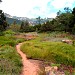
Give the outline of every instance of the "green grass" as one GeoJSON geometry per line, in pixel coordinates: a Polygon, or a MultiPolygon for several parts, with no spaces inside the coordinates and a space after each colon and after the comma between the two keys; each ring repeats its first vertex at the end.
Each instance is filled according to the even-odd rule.
{"type": "MultiPolygon", "coordinates": [[[[43,60],[53,62],[56,64],[60,64],[71,65],[74,67],[75,67],[75,47],[71,45],[66,44],[61,42],[51,42],[47,40],[47,41],[42,40],[47,37],[55,37],[57,33],[59,35],[58,33],[54,32],[52,33],[47,33],[49,34],[45,33],[40,33],[39,37],[37,37],[37,38],[33,40],[25,41],[25,43],[21,46],[21,50],[25,53],[26,53],[27,57],[29,58],[43,60]]],[[[24,41],[26,39],[15,38],[13,34],[13,37],[12,35],[8,36],[10,35],[3,35],[5,36],[0,36],[0,75],[20,75],[22,65],[20,56],[18,55],[15,49],[15,45],[19,43],[24,41]]]]}
{"type": "Polygon", "coordinates": [[[6,32],[4,36],[2,36],[4,35],[0,36],[0,75],[20,75],[20,73],[22,69],[22,64],[21,59],[17,52],[16,51],[15,47],[16,45],[17,44],[26,40],[22,38],[23,39],[19,38],[16,38],[14,35],[10,34],[12,35],[8,34],[10,32],[6,32]]]}
{"type": "Polygon", "coordinates": [[[17,53],[15,49],[16,48],[14,48],[10,46],[5,45],[7,46],[2,46],[0,49],[0,75],[20,75],[20,74],[22,67],[21,59],[19,55],[17,53]]]}
{"type": "Polygon", "coordinates": [[[75,56],[75,47],[71,45],[66,44],[61,42],[55,42],[41,41],[41,38],[37,38],[37,39],[25,42],[21,47],[21,49],[25,54],[26,52],[26,54],[28,58],[37,59],[49,61],[54,62],[59,64],[72,65],[74,68],[75,66],[75,58],[74,60],[75,56]]]}
{"type": "Polygon", "coordinates": [[[22,38],[18,39],[13,36],[0,36],[0,46],[9,45],[14,47],[15,45],[21,42],[25,41],[26,40],[22,38]]]}

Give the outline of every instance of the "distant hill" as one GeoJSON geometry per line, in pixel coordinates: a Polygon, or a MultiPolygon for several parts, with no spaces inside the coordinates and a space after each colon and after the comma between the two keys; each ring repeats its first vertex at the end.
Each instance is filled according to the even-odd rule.
{"type": "Polygon", "coordinates": [[[14,17],[6,13],[4,13],[6,17],[7,22],[10,24],[12,24],[15,20],[17,24],[21,24],[22,21],[15,18],[12,18],[14,17]]]}
{"type": "Polygon", "coordinates": [[[10,24],[12,24],[15,20],[17,24],[21,24],[21,22],[23,21],[12,18],[10,18],[6,17],[7,22],[10,24]]]}
{"type": "Polygon", "coordinates": [[[9,18],[13,18],[14,17],[6,13],[4,13],[5,16],[9,18]]]}
{"type": "MultiPolygon", "coordinates": [[[[17,24],[21,24],[21,22],[26,20],[32,25],[34,25],[39,24],[37,19],[35,18],[31,18],[31,19],[26,17],[22,17],[12,16],[6,13],[4,13],[7,18],[6,18],[8,23],[11,24],[12,24],[15,20],[17,24]]],[[[41,19],[41,24],[46,22],[49,21],[53,20],[53,18],[43,18],[45,19],[41,19]]]]}

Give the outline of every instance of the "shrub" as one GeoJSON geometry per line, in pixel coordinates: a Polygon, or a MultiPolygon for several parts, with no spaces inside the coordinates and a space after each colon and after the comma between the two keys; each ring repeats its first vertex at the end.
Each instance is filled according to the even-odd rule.
{"type": "Polygon", "coordinates": [[[5,32],[4,30],[4,35],[7,36],[11,36],[16,33],[11,30],[6,30],[5,32]]]}

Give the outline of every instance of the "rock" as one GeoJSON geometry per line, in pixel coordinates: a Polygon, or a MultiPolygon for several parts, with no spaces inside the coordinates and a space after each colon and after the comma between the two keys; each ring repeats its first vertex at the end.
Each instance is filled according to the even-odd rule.
{"type": "Polygon", "coordinates": [[[54,71],[57,71],[59,69],[57,68],[59,67],[55,66],[53,67],[54,71]]]}
{"type": "Polygon", "coordinates": [[[63,43],[72,44],[73,44],[73,41],[71,40],[62,40],[63,43]]]}

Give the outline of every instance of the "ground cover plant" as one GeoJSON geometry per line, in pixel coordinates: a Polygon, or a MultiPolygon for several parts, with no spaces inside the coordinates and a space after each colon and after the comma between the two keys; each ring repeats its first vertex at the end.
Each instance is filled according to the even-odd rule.
{"type": "Polygon", "coordinates": [[[6,30],[8,31],[5,31],[3,36],[0,36],[0,46],[7,45],[13,46],[13,47],[17,44],[26,40],[22,38],[19,38],[15,37],[15,35],[16,33],[10,30],[6,30]]]}
{"type": "Polygon", "coordinates": [[[15,45],[16,47],[16,43],[17,44],[24,41],[24,39],[22,38],[17,38],[14,36],[14,32],[10,31],[6,31],[2,33],[4,34],[0,36],[0,75],[20,75],[22,68],[22,62],[20,57],[16,50],[15,45]]]}
{"type": "Polygon", "coordinates": [[[0,75],[19,75],[21,71],[22,65],[20,56],[18,55],[15,49],[16,48],[14,48],[10,46],[9,46],[5,45],[7,46],[2,46],[0,49],[0,75]]]}
{"type": "Polygon", "coordinates": [[[57,43],[53,42],[41,42],[43,43],[39,42],[34,42],[30,41],[29,43],[28,41],[24,43],[21,48],[23,48],[20,50],[24,50],[22,51],[26,53],[28,58],[40,59],[43,60],[41,59],[48,60],[55,62],[64,64],[69,65],[71,65],[75,67],[75,63],[74,65],[75,61],[75,58],[74,60],[75,56],[75,48],[73,46],[65,44],[60,42],[55,42],[57,43]]]}
{"type": "MultiPolygon", "coordinates": [[[[53,38],[54,34],[53,36],[51,33],[51,35],[48,33],[49,34],[44,33],[40,33],[39,37],[34,40],[30,40],[25,42],[21,47],[21,50],[26,54],[28,58],[37,59],[47,61],[53,62],[59,64],[63,64],[67,66],[70,66],[75,67],[75,58],[74,60],[75,56],[75,47],[72,45],[64,43],[60,41],[52,41],[48,40],[44,41],[43,39],[47,37],[50,37],[51,39],[51,36],[52,35],[53,38]]],[[[70,35],[69,38],[66,36],[64,37],[67,37],[68,40],[70,38],[70,35]]]]}

